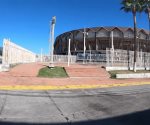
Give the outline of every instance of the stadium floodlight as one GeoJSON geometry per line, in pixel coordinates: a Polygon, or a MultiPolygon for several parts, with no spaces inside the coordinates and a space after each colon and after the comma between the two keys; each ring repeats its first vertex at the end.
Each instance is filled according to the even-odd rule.
{"type": "Polygon", "coordinates": [[[54,30],[56,22],[56,16],[54,16],[52,17],[51,26],[50,37],[51,47],[51,51],[50,56],[51,58],[49,67],[54,67],[53,61],[54,47],[54,30]]]}

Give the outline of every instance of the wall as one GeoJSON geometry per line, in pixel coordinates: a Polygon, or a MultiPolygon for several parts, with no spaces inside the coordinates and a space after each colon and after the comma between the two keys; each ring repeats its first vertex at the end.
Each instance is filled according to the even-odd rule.
{"type": "Polygon", "coordinates": [[[17,45],[9,40],[8,39],[4,39],[3,42],[3,56],[2,54],[3,58],[2,63],[5,65],[15,64],[22,63],[26,63],[35,62],[36,54],[18,45],[17,45]]]}

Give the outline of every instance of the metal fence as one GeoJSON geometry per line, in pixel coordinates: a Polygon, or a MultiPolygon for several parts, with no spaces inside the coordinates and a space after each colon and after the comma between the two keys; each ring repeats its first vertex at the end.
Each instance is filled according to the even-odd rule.
{"type": "MultiPolygon", "coordinates": [[[[106,52],[106,57],[107,67],[127,67],[131,69],[132,67],[133,69],[134,59],[134,51],[122,50],[115,50],[107,49],[106,52]]],[[[150,53],[140,51],[140,53],[138,50],[137,55],[137,61],[136,61],[137,63],[136,64],[138,68],[144,68],[146,69],[150,67],[150,53]]]]}
{"type": "Polygon", "coordinates": [[[77,57],[77,63],[81,63],[79,62],[83,63],[81,62],[88,64],[98,64],[105,65],[106,63],[106,54],[104,53],[98,54],[94,53],[96,54],[89,53],[85,53],[85,57],[83,53],[78,53],[76,59],[77,57]]]}
{"type": "MultiPolygon", "coordinates": [[[[131,69],[133,68],[134,60],[134,51],[122,50],[118,49],[114,50],[110,49],[106,49],[105,51],[101,52],[100,51],[96,53],[94,52],[89,52],[87,51],[84,56],[84,53],[82,52],[80,52],[76,55],[70,55],[69,58],[70,63],[76,63],[93,64],[98,64],[103,65],[107,67],[127,67],[124,69],[131,69]]],[[[141,52],[137,52],[137,68],[139,68],[150,69],[150,53],[139,51],[141,52]]],[[[68,61],[68,55],[54,55],[53,57],[54,63],[67,63],[68,61]]],[[[50,62],[51,58],[50,56],[46,55],[40,56],[42,55],[38,55],[38,57],[36,58],[38,62],[50,62]]]]}
{"type": "MultiPolygon", "coordinates": [[[[54,63],[67,63],[68,61],[68,55],[54,55],[53,58],[54,63]]],[[[51,60],[51,56],[45,55],[40,56],[42,55],[38,55],[36,59],[37,62],[50,62],[51,60]]],[[[76,59],[77,61],[76,56],[70,55],[69,59],[70,63],[76,63],[76,59]]]]}
{"type": "MultiPolygon", "coordinates": [[[[83,51],[78,51],[77,55],[70,55],[69,57],[70,63],[77,63],[92,64],[101,64],[105,65],[106,63],[106,50],[97,50],[99,51],[91,50],[92,51],[88,50],[85,52],[85,56],[83,51]]],[[[67,63],[68,61],[68,55],[54,55],[53,58],[54,62],[57,63],[67,63]]],[[[37,55],[36,61],[39,62],[50,62],[51,60],[51,56],[47,55],[37,55]]]]}

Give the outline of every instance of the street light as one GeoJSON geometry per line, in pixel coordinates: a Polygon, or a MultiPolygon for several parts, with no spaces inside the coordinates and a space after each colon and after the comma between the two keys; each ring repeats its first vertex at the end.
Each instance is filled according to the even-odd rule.
{"type": "Polygon", "coordinates": [[[43,48],[41,48],[41,62],[43,62],[43,48]]]}
{"type": "Polygon", "coordinates": [[[85,41],[86,43],[86,37],[88,34],[88,32],[86,32],[86,28],[84,28],[84,33],[83,31],[84,37],[84,57],[83,64],[85,64],[85,56],[86,46],[85,41]]]}
{"type": "Polygon", "coordinates": [[[51,59],[49,67],[54,67],[53,60],[54,44],[54,31],[56,20],[56,16],[54,16],[52,17],[51,26],[50,38],[51,46],[51,59]]]}
{"type": "Polygon", "coordinates": [[[114,34],[112,30],[111,32],[111,48],[114,53],[114,34]]]}
{"type": "Polygon", "coordinates": [[[113,61],[114,55],[114,34],[112,30],[110,34],[111,34],[111,64],[113,67],[113,63],[114,59],[113,61]]]}
{"type": "Polygon", "coordinates": [[[86,28],[85,27],[83,32],[79,30],[77,30],[81,33],[83,33],[83,37],[84,41],[83,39],[84,43],[83,54],[84,55],[83,64],[84,64],[85,57],[86,45],[86,37],[88,34],[88,32],[86,32],[86,28]]]}
{"type": "Polygon", "coordinates": [[[70,43],[71,39],[69,37],[68,49],[68,68],[70,64],[70,54],[71,56],[70,49],[70,43]]]}
{"type": "Polygon", "coordinates": [[[90,56],[90,63],[91,61],[91,45],[89,44],[90,56]]]}
{"type": "MultiPolygon", "coordinates": [[[[71,40],[71,36],[69,37],[68,46],[68,68],[70,65],[70,54],[71,56],[70,47],[71,42],[70,44],[71,40]]],[[[73,33],[71,32],[69,32],[72,36],[73,38],[73,33]]]]}

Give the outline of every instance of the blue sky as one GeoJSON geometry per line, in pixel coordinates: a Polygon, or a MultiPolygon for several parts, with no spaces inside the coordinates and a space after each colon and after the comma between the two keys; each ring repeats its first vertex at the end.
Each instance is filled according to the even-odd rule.
{"type": "MultiPolygon", "coordinates": [[[[129,13],[127,14],[120,10],[121,5],[120,4],[121,0],[0,0],[0,47],[2,44],[3,38],[10,38],[14,42],[36,53],[40,53],[40,49],[43,48],[43,53],[47,54],[49,50],[48,46],[49,32],[49,26],[52,16],[56,16],[57,20],[55,30],[55,37],[64,32],[85,27],[108,26],[120,26],[133,27],[132,14],[129,13]]],[[[141,28],[148,29],[148,25],[147,16],[144,14],[138,14],[137,17],[138,27],[141,28]]]]}

